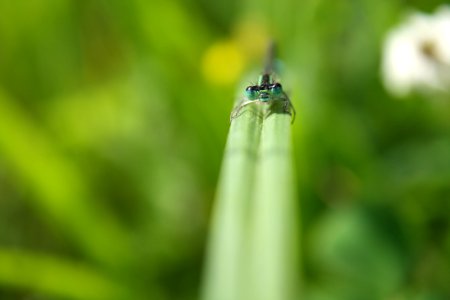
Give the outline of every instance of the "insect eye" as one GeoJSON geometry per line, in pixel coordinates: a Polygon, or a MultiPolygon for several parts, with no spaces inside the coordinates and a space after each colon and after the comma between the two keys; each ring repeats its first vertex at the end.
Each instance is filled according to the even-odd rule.
{"type": "Polygon", "coordinates": [[[257,99],[259,90],[257,86],[248,86],[245,91],[246,98],[247,97],[249,100],[253,100],[257,99]]]}
{"type": "Polygon", "coordinates": [[[270,89],[272,93],[276,95],[280,95],[282,92],[282,85],[280,83],[276,83],[272,85],[271,85],[270,89]]]}

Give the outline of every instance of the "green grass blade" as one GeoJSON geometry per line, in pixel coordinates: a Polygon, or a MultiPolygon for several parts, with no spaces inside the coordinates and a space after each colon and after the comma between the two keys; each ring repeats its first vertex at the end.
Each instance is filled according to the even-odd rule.
{"type": "Polygon", "coordinates": [[[293,171],[290,134],[291,130],[291,116],[284,114],[273,114],[264,120],[261,137],[255,181],[255,188],[250,210],[251,210],[248,235],[249,241],[248,258],[249,264],[248,277],[249,281],[247,299],[269,300],[274,299],[295,299],[297,281],[297,248],[298,226],[296,220],[298,212],[295,205],[293,171]]]}
{"type": "Polygon", "coordinates": [[[203,289],[203,300],[229,300],[294,299],[296,294],[297,274],[297,227],[294,194],[293,165],[291,153],[290,130],[290,116],[280,113],[282,108],[272,107],[272,114],[265,118],[269,108],[255,105],[244,109],[241,115],[234,119],[231,125],[226,148],[211,227],[203,289]]]}
{"type": "Polygon", "coordinates": [[[94,269],[86,265],[47,255],[38,254],[30,252],[10,249],[0,248],[0,284],[8,286],[37,292],[49,296],[57,296],[66,299],[127,299],[129,296],[127,291],[115,281],[105,277],[94,269]]]}
{"type": "Polygon", "coordinates": [[[13,100],[0,90],[0,155],[7,159],[11,168],[25,187],[29,188],[33,195],[33,203],[40,213],[44,215],[50,224],[56,222],[62,230],[70,234],[87,254],[102,262],[115,266],[124,264],[134,259],[131,249],[131,243],[127,231],[106,207],[97,202],[93,201],[94,197],[89,189],[81,171],[76,164],[65,155],[46,131],[33,123],[13,100]]]}
{"type": "Polygon", "coordinates": [[[246,228],[247,208],[253,192],[254,174],[262,123],[255,109],[247,109],[236,119],[231,124],[226,147],[216,202],[213,214],[206,266],[203,299],[228,300],[234,300],[241,299],[241,291],[242,277],[241,266],[245,263],[244,248],[246,237],[244,228],[246,228]]]}

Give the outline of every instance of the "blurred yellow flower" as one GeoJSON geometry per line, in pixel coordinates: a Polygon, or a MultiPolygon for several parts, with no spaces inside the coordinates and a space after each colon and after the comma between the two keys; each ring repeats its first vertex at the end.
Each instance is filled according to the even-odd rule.
{"type": "Polygon", "coordinates": [[[206,79],[214,84],[223,85],[228,85],[236,82],[243,71],[246,59],[242,51],[234,41],[220,41],[210,46],[207,50],[203,57],[202,66],[202,71],[206,79]]]}
{"type": "Polygon", "coordinates": [[[265,52],[269,43],[269,35],[265,25],[261,22],[254,18],[246,18],[244,21],[237,23],[232,36],[230,39],[218,41],[210,46],[206,51],[203,57],[202,66],[202,71],[205,78],[210,82],[219,85],[229,85],[235,83],[240,77],[246,66],[250,63],[256,61],[259,63],[265,52]]]}

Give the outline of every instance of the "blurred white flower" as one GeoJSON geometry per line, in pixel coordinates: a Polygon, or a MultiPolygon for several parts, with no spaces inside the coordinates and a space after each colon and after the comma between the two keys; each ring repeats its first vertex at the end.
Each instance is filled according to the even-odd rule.
{"type": "Polygon", "coordinates": [[[416,90],[425,91],[450,91],[450,6],[442,6],[432,15],[428,15],[416,12],[408,17],[405,22],[390,31],[387,36],[384,45],[383,53],[382,72],[384,83],[387,89],[396,96],[405,96],[411,92],[416,90]]]}

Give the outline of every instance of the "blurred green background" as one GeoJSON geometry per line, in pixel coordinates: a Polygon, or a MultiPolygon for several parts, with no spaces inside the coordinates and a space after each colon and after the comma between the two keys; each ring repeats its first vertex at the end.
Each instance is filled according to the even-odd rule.
{"type": "Polygon", "coordinates": [[[301,224],[302,299],[450,299],[450,236],[448,232],[450,189],[450,102],[447,96],[414,95],[402,100],[392,98],[382,87],[380,75],[381,48],[385,34],[413,8],[431,12],[444,1],[428,0],[293,1],[181,0],[80,1],[60,0],[0,1],[0,299],[198,299],[208,224],[229,123],[229,115],[239,87],[248,73],[259,69],[268,38],[276,39],[284,65],[283,82],[298,112],[293,132],[301,224]]]}

